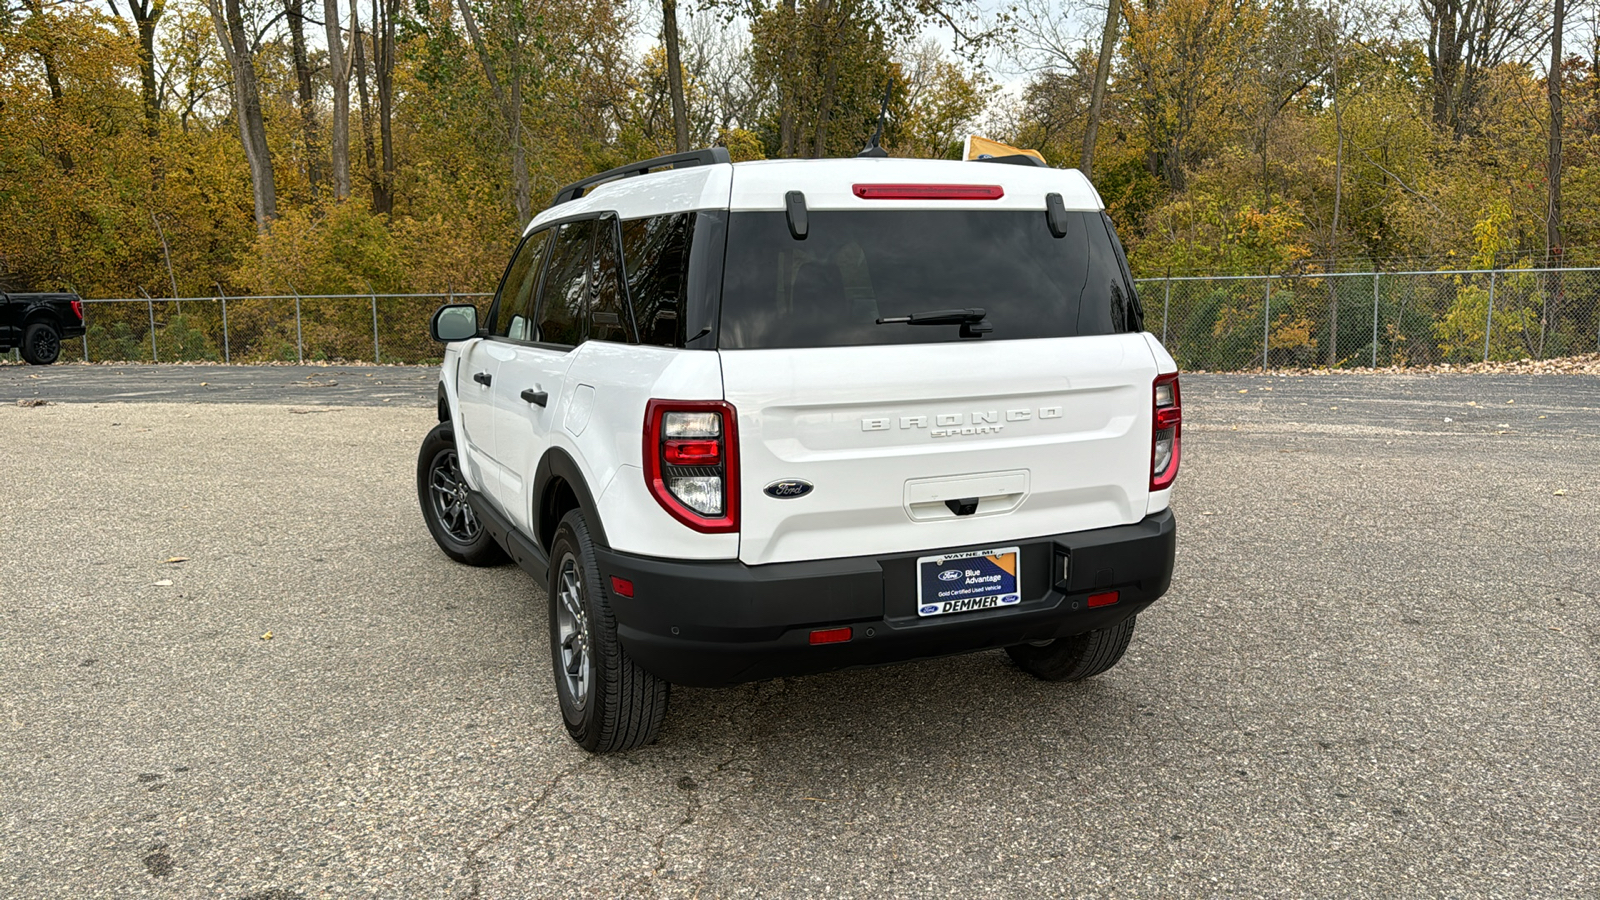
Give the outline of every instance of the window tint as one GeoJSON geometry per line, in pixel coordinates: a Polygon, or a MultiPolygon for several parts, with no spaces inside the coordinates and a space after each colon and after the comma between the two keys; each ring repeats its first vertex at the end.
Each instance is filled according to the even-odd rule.
{"type": "Polygon", "coordinates": [[[1139,316],[1116,250],[1099,212],[1069,212],[1068,233],[1060,239],[1051,236],[1044,211],[938,210],[884,210],[876,211],[812,211],[806,240],[792,239],[784,212],[736,212],[730,218],[722,297],[720,348],[814,347],[959,341],[959,326],[877,325],[876,319],[944,309],[983,308],[994,331],[982,340],[1061,337],[1133,331],[1139,316]]]}
{"type": "Polygon", "coordinates": [[[624,307],[620,252],[617,245],[617,219],[608,217],[597,220],[592,269],[590,277],[592,307],[590,314],[589,339],[627,343],[631,341],[631,330],[628,311],[624,307]]]}
{"type": "Polygon", "coordinates": [[[673,347],[683,345],[684,300],[686,296],[690,254],[690,238],[694,216],[688,212],[622,222],[622,243],[627,283],[640,343],[673,347]]]}
{"type": "Polygon", "coordinates": [[[590,260],[590,245],[595,223],[593,219],[562,224],[552,247],[550,261],[540,294],[538,341],[573,346],[583,341],[583,327],[586,317],[586,276],[590,260]]]}
{"type": "Polygon", "coordinates": [[[532,340],[533,300],[540,270],[540,263],[549,234],[547,230],[529,235],[517,250],[500,287],[498,299],[497,317],[491,328],[491,334],[521,340],[532,340]]]}

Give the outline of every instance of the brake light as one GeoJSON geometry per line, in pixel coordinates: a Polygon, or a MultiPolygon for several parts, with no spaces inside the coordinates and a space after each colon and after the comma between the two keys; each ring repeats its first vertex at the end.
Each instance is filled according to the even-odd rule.
{"type": "Polygon", "coordinates": [[[702,533],[726,533],[738,531],[739,490],[736,410],[724,401],[680,401],[650,400],[646,408],[643,437],[643,461],[645,480],[653,497],[673,518],[702,533]]]}
{"type": "Polygon", "coordinates": [[[72,311],[77,318],[82,321],[84,317],[82,301],[78,299],[70,300],[70,306],[72,311]]]}
{"type": "Polygon", "coordinates": [[[1004,196],[1004,189],[998,185],[909,184],[855,184],[852,191],[859,199],[902,200],[997,200],[1004,196]]]}
{"type": "Polygon", "coordinates": [[[1182,417],[1179,374],[1158,375],[1153,384],[1153,428],[1150,490],[1154,492],[1171,488],[1179,468],[1182,417]]]}

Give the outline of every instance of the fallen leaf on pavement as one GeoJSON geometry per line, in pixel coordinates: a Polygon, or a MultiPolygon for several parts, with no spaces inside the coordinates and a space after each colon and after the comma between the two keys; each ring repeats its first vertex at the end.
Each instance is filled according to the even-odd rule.
{"type": "Polygon", "coordinates": [[[153,582],[154,586],[173,586],[173,581],[169,579],[164,579],[153,582]]]}
{"type": "Polygon", "coordinates": [[[189,558],[184,556],[174,556],[164,560],[168,564],[175,564],[189,561],[189,558]]]}
{"type": "Polygon", "coordinates": [[[273,639],[273,635],[271,631],[266,631],[260,638],[265,641],[269,641],[273,639]]]}

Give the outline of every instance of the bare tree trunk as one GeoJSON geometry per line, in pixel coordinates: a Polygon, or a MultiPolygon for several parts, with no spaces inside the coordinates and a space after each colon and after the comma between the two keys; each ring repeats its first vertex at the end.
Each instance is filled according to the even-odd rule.
{"type": "Polygon", "coordinates": [[[668,85],[671,104],[676,152],[682,153],[689,150],[689,139],[676,10],[678,0],[662,0],[663,22],[663,41],[666,49],[668,85]]]}
{"type": "Polygon", "coordinates": [[[340,200],[348,199],[351,189],[349,165],[349,70],[346,61],[339,21],[338,0],[324,0],[325,28],[329,54],[330,76],[333,92],[333,114],[330,140],[331,144],[332,177],[335,199],[340,200]]]}
{"type": "Polygon", "coordinates": [[[378,184],[374,191],[374,211],[383,214],[392,213],[395,167],[392,134],[393,71],[395,50],[394,36],[396,0],[373,0],[374,16],[377,32],[374,37],[374,68],[377,93],[381,157],[381,173],[378,184]]]}
{"type": "Polygon", "coordinates": [[[301,117],[307,181],[314,190],[323,180],[315,112],[312,74],[307,53],[304,34],[304,0],[284,0],[285,15],[290,29],[292,55],[297,81],[298,105],[301,117]]]}
{"type": "Polygon", "coordinates": [[[275,182],[270,152],[266,139],[251,43],[245,29],[239,0],[207,0],[214,26],[233,75],[235,107],[242,142],[251,173],[257,230],[264,233],[275,216],[275,182]]]}
{"type": "Polygon", "coordinates": [[[508,125],[511,141],[514,200],[519,218],[519,225],[532,218],[531,188],[523,136],[523,84],[521,61],[522,43],[520,34],[514,38],[510,51],[509,121],[508,125]]]}
{"type": "MultiPolygon", "coordinates": [[[[513,190],[519,225],[531,219],[531,187],[522,137],[521,82],[520,60],[521,34],[512,34],[511,57],[512,84],[509,95],[495,72],[475,16],[468,0],[457,0],[458,7],[462,13],[464,24],[472,41],[487,80],[505,118],[512,157],[513,190]]],[[[513,22],[521,17],[513,15],[513,22]]]]}
{"type": "MultiPolygon", "coordinates": [[[[54,50],[55,40],[48,30],[48,26],[45,21],[41,0],[23,0],[24,7],[30,12],[30,18],[38,18],[40,29],[44,36],[40,46],[36,47],[34,51],[44,68],[47,87],[49,91],[52,105],[59,112],[64,106],[65,99],[58,66],[54,50]]],[[[54,153],[63,172],[72,172],[75,161],[63,142],[57,148],[54,153]]]]}
{"type": "MultiPolygon", "coordinates": [[[[786,158],[795,155],[797,147],[796,122],[795,112],[796,100],[792,89],[785,89],[781,76],[778,83],[779,101],[780,158],[786,158]]],[[[794,47],[795,41],[791,40],[785,44],[782,56],[784,73],[792,80],[795,75],[795,56],[794,47]]],[[[784,0],[784,6],[792,27],[797,26],[797,0],[784,0]]]]}
{"type": "Polygon", "coordinates": [[[367,78],[367,63],[365,51],[365,36],[360,28],[357,16],[358,2],[352,2],[352,25],[351,40],[353,69],[358,93],[359,111],[367,179],[372,198],[371,207],[374,212],[379,212],[381,175],[378,166],[367,78]]]}
{"type": "Polygon", "coordinates": [[[141,87],[146,135],[156,137],[159,127],[159,99],[157,94],[154,55],[154,35],[156,26],[164,11],[165,0],[130,0],[129,6],[137,27],[140,49],[140,65],[141,87]]]}
{"type": "MultiPolygon", "coordinates": [[[[1549,136],[1547,164],[1548,198],[1547,221],[1547,266],[1558,269],[1562,264],[1563,251],[1561,234],[1562,220],[1561,195],[1563,119],[1562,96],[1562,33],[1565,15],[1565,0],[1554,0],[1554,12],[1551,42],[1551,64],[1546,78],[1549,108],[1549,136]]],[[[1545,311],[1546,323],[1542,322],[1539,355],[1542,359],[1544,348],[1544,336],[1558,322],[1562,288],[1561,273],[1550,274],[1547,286],[1548,298],[1545,311]]]]}
{"type": "Polygon", "coordinates": [[[1086,177],[1090,176],[1112,56],[1118,31],[1120,12],[1119,0],[1109,0],[1107,13],[1097,65],[1095,80],[1091,93],[1091,101],[1080,164],[1080,169],[1086,177]]]}
{"type": "Polygon", "coordinates": [[[841,29],[835,26],[835,14],[836,4],[831,0],[818,0],[816,7],[822,18],[828,43],[825,49],[827,62],[823,82],[817,104],[813,158],[823,158],[826,154],[828,132],[837,86],[840,43],[837,33],[841,29]]]}

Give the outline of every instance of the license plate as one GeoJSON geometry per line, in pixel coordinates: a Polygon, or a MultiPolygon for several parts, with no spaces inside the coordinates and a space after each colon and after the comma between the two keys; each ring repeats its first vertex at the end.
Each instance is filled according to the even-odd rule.
{"type": "Polygon", "coordinates": [[[1019,573],[1020,549],[1016,547],[959,552],[918,558],[918,615],[924,617],[1005,607],[1020,603],[1019,573]]]}

